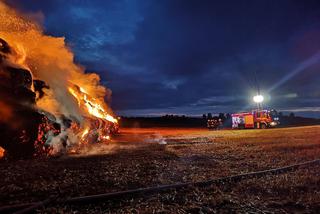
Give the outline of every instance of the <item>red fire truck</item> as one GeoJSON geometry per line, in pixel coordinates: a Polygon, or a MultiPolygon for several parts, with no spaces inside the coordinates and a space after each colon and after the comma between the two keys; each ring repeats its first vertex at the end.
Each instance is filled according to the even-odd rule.
{"type": "Polygon", "coordinates": [[[254,110],[250,112],[248,112],[236,113],[231,115],[232,117],[232,128],[237,128],[241,129],[248,128],[258,128],[263,129],[268,128],[275,127],[280,124],[279,119],[279,118],[276,111],[274,110],[254,110]]]}

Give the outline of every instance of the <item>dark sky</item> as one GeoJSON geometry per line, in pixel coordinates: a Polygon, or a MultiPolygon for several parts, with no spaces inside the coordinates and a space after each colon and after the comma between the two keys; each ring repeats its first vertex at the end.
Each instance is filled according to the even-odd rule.
{"type": "Polygon", "coordinates": [[[263,105],[285,111],[294,111],[297,115],[320,116],[320,1],[316,0],[297,1],[291,0],[265,0],[255,1],[238,0],[230,1],[196,0],[192,1],[182,0],[112,0],[108,1],[98,0],[10,0],[9,3],[28,13],[42,12],[44,16],[43,25],[47,34],[64,37],[76,55],[76,61],[85,66],[87,70],[99,73],[104,84],[113,91],[112,106],[117,113],[131,115],[176,113],[197,115],[208,112],[232,112],[251,109],[252,105],[252,97],[256,92],[257,81],[267,100],[263,105]]]}

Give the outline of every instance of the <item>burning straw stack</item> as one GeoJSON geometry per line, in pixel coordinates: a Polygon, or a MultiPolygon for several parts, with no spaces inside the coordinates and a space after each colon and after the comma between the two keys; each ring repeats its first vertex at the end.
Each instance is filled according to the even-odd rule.
{"type": "Polygon", "coordinates": [[[13,50],[9,46],[6,41],[0,38],[0,108],[0,133],[1,139],[0,146],[4,148],[12,156],[16,156],[25,157],[49,152],[49,147],[45,147],[46,135],[50,129],[57,136],[60,131],[60,126],[59,124],[49,120],[48,117],[38,111],[35,106],[36,100],[36,92],[39,91],[42,95],[42,87],[46,87],[43,81],[32,79],[31,72],[10,62],[10,55],[13,54],[13,50]],[[35,85],[34,90],[32,90],[32,85],[35,85]]]}
{"type": "Polygon", "coordinates": [[[77,92],[78,97],[76,97],[78,104],[88,108],[98,108],[96,109],[89,109],[94,113],[89,112],[92,116],[86,119],[86,128],[82,127],[79,121],[74,118],[69,118],[63,115],[59,115],[59,118],[37,107],[36,103],[46,95],[43,89],[49,89],[49,87],[44,81],[34,79],[30,71],[11,60],[15,54],[15,50],[4,40],[0,38],[0,136],[2,139],[0,145],[10,157],[19,157],[46,156],[57,152],[57,147],[60,153],[62,148],[66,149],[71,146],[70,136],[74,137],[73,141],[76,141],[77,146],[82,144],[99,142],[109,140],[111,134],[117,132],[117,121],[111,115],[107,114],[101,106],[93,102],[94,99],[89,99],[89,95],[79,90],[79,87],[73,86],[77,92]]]}

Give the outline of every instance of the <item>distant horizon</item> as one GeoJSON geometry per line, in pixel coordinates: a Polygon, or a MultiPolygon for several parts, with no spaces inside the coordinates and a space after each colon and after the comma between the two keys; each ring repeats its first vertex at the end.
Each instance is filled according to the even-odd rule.
{"type": "MultiPolygon", "coordinates": [[[[132,114],[117,114],[117,116],[122,117],[162,117],[168,115],[180,116],[193,117],[201,117],[205,114],[211,113],[214,116],[219,114],[220,113],[225,113],[223,114],[231,113],[229,114],[236,113],[236,112],[205,112],[201,114],[190,114],[163,112],[161,113],[152,113],[146,114],[148,113],[132,114]]],[[[290,110],[286,111],[279,111],[277,112],[282,112],[284,116],[289,116],[290,113],[294,113],[295,116],[300,117],[309,118],[320,119],[320,112],[311,112],[313,111],[307,112],[288,111],[290,110]]]]}

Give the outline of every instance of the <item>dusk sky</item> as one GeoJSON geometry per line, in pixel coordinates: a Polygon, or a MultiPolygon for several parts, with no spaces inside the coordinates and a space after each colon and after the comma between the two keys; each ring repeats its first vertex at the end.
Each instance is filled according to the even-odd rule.
{"type": "Polygon", "coordinates": [[[111,1],[95,0],[8,0],[9,4],[36,18],[41,22],[46,33],[54,36],[65,37],[66,41],[75,54],[76,61],[85,66],[87,71],[100,74],[103,84],[113,91],[111,106],[120,115],[140,115],[175,114],[200,115],[204,113],[232,112],[248,110],[254,107],[252,97],[257,91],[257,83],[266,99],[264,106],[305,116],[320,117],[320,1],[316,0],[297,1],[289,0],[268,0],[252,1],[238,0],[230,1],[196,0],[192,1],[182,0],[115,0],[111,1]]]}

